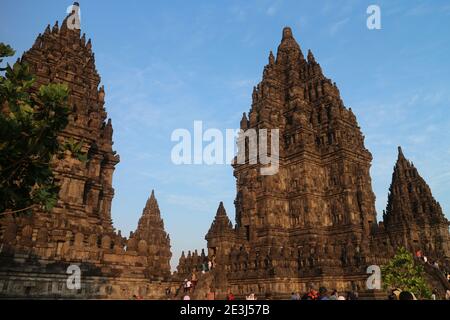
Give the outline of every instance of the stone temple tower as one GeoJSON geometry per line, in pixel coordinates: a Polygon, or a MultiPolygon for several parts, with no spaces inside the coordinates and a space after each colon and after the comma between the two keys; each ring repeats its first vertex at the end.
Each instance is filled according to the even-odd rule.
{"type": "Polygon", "coordinates": [[[243,131],[237,139],[240,146],[234,165],[237,193],[235,200],[236,224],[233,229],[221,204],[207,236],[209,254],[217,256],[219,274],[227,274],[227,286],[240,294],[251,291],[283,293],[308,289],[312,283],[342,290],[365,288],[366,268],[372,264],[382,265],[393,255],[397,247],[404,246],[410,249],[420,248],[428,254],[448,260],[449,235],[447,222],[438,203],[434,199],[429,188],[412,164],[405,159],[401,151],[394,171],[388,206],[383,223],[377,224],[374,194],[372,190],[370,172],[372,157],[364,144],[364,138],[352,109],[345,106],[335,83],[325,76],[310,50],[305,58],[289,27],[284,29],[276,57],[271,52],[260,83],[253,89],[251,110],[241,118],[240,126],[243,131]],[[257,141],[258,151],[265,142],[269,151],[271,140],[245,134],[251,130],[260,132],[264,129],[279,129],[279,170],[273,175],[261,175],[264,164],[252,162],[257,155],[252,154],[251,147],[257,141]]]}
{"type": "Polygon", "coordinates": [[[69,105],[71,109],[69,124],[59,136],[61,140],[70,139],[83,142],[83,151],[87,153],[87,162],[81,162],[68,153],[64,159],[54,159],[53,170],[61,188],[57,205],[50,213],[37,210],[30,216],[13,217],[9,216],[0,219],[0,289],[0,296],[15,297],[41,297],[104,298],[108,297],[129,298],[134,294],[153,298],[164,296],[164,286],[161,281],[167,280],[170,275],[170,239],[166,232],[154,194],[148,200],[137,230],[131,238],[127,239],[114,229],[111,217],[111,204],[114,193],[112,182],[113,172],[120,158],[112,148],[112,124],[105,110],[105,92],[96,69],[91,43],[79,29],[68,28],[68,15],[60,27],[57,21],[51,29],[50,25],[37,38],[31,49],[22,56],[22,62],[29,64],[31,71],[36,77],[36,89],[41,85],[50,83],[65,83],[69,88],[69,105]],[[65,290],[66,267],[73,264],[80,266],[83,278],[83,288],[78,291],[65,290]],[[34,274],[31,285],[26,272],[34,274]]]}
{"type": "Polygon", "coordinates": [[[383,218],[385,229],[392,243],[397,246],[403,246],[412,251],[420,250],[433,260],[440,259],[444,261],[450,262],[450,241],[448,229],[450,224],[445,217],[439,204],[434,198],[430,188],[421,176],[414,164],[406,159],[400,147],[399,146],[398,157],[392,177],[392,181],[389,192],[387,208],[383,218]]]}
{"type": "Polygon", "coordinates": [[[134,248],[139,251],[154,257],[149,263],[149,274],[157,274],[166,276],[170,276],[170,259],[172,255],[170,249],[170,238],[164,229],[164,224],[156,198],[153,189],[151,195],[148,199],[142,215],[139,221],[137,229],[130,237],[127,244],[127,248],[134,248]]]}
{"type": "Polygon", "coordinates": [[[317,268],[323,262],[313,258],[325,250],[330,259],[327,264],[338,266],[353,264],[355,251],[362,256],[368,245],[367,240],[372,224],[376,223],[375,200],[369,172],[372,158],[370,152],[364,147],[364,138],[352,110],[344,106],[336,85],[324,75],[310,50],[305,58],[290,29],[285,27],[276,57],[270,52],[269,62],[264,69],[262,81],[254,88],[252,105],[248,117],[244,114],[240,129],[280,129],[280,149],[279,172],[273,175],[260,175],[260,164],[234,164],[234,174],[237,180],[236,215],[236,234],[237,244],[248,249],[259,247],[269,252],[288,248],[296,253],[301,253],[308,266],[317,268]]]}
{"type": "Polygon", "coordinates": [[[87,153],[88,159],[86,163],[82,163],[70,155],[63,159],[54,162],[54,173],[60,185],[59,200],[51,216],[45,213],[37,212],[22,225],[18,227],[17,233],[27,233],[28,228],[33,230],[28,237],[30,241],[36,238],[44,243],[49,239],[54,245],[47,253],[59,258],[63,253],[64,243],[73,241],[72,237],[78,232],[82,232],[86,238],[90,236],[107,235],[111,238],[113,243],[123,241],[114,232],[111,217],[111,204],[114,193],[112,178],[115,166],[119,161],[119,157],[112,148],[113,143],[112,138],[113,131],[111,121],[107,116],[104,106],[105,93],[103,86],[99,88],[100,78],[95,66],[95,60],[90,39],[86,41],[84,33],[80,38],[80,29],[68,29],[66,17],[60,28],[57,21],[52,28],[48,25],[43,34],[39,34],[31,49],[24,53],[21,60],[29,65],[36,78],[36,88],[43,84],[54,83],[63,83],[68,85],[70,91],[68,103],[72,110],[68,125],[61,135],[59,140],[72,139],[77,142],[83,141],[83,151],[87,153]]]}

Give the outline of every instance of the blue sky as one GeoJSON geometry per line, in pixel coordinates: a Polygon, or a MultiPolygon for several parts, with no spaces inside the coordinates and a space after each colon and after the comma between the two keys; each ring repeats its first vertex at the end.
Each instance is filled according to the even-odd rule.
{"type": "MultiPolygon", "coordinates": [[[[373,155],[372,178],[379,217],[385,205],[398,145],[402,146],[406,156],[412,160],[430,186],[436,199],[440,202],[446,215],[450,217],[450,58],[450,3],[446,1],[273,1],[266,0],[254,1],[80,1],[82,17],[81,28],[92,41],[98,70],[106,91],[106,109],[113,122],[115,148],[122,158],[114,174],[115,197],[113,201],[112,214],[115,226],[125,234],[135,229],[149,193],[154,188],[167,229],[171,236],[174,256],[172,263],[174,268],[182,250],[206,247],[204,237],[215,214],[219,201],[223,201],[230,217],[234,219],[235,182],[230,165],[191,165],[177,166],[171,163],[170,152],[175,143],[170,141],[172,130],[179,128],[193,129],[193,120],[202,120],[206,128],[237,128],[242,114],[250,108],[252,87],[259,82],[270,50],[276,51],[283,26],[290,26],[304,53],[310,48],[326,74],[337,83],[346,106],[352,108],[366,137],[366,145],[373,155]],[[366,9],[372,3],[381,7],[382,30],[368,30],[366,26],[366,9]]],[[[56,20],[62,21],[70,1],[3,0],[0,12],[0,41],[11,44],[20,54],[32,45],[36,36],[56,20]]]]}

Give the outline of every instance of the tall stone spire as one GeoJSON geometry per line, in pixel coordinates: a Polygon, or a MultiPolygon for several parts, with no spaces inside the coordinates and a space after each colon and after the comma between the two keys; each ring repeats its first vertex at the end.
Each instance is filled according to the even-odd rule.
{"type": "Polygon", "coordinates": [[[154,194],[154,190],[152,190],[150,197],[147,199],[146,204],[142,212],[142,214],[139,220],[137,229],[134,234],[140,236],[138,237],[148,239],[151,237],[156,235],[152,231],[163,231],[164,226],[163,221],[161,217],[160,211],[158,203],[154,194]]]}
{"type": "MultiPolygon", "coordinates": [[[[245,248],[255,255],[268,254],[275,261],[285,260],[284,255],[290,256],[292,252],[302,251],[303,259],[315,259],[313,254],[329,246],[334,248],[327,264],[344,268],[360,264],[362,255],[367,255],[371,230],[376,223],[375,198],[371,185],[370,170],[372,157],[364,144],[364,137],[352,111],[344,105],[336,85],[324,75],[318,62],[310,50],[306,61],[290,27],[283,30],[275,61],[269,56],[269,63],[264,67],[262,79],[252,94],[252,105],[247,119],[241,119],[241,126],[258,131],[262,129],[279,129],[279,171],[272,176],[261,176],[261,164],[237,163],[233,164],[237,187],[235,203],[236,211],[236,226],[234,234],[228,230],[227,221],[220,206],[214,221],[206,237],[210,248],[245,248]],[[225,233],[229,236],[221,242],[217,240],[225,233]],[[284,247],[282,255],[280,247],[284,247]]],[[[225,261],[236,261],[232,253],[225,261]]],[[[248,154],[247,142],[242,153],[248,154]]],[[[305,267],[319,268],[309,263],[305,267]]],[[[222,253],[226,255],[228,251],[224,249],[222,253]]]]}
{"type": "Polygon", "coordinates": [[[31,49],[25,52],[21,59],[30,66],[31,71],[36,77],[35,88],[47,83],[65,83],[69,88],[68,104],[71,109],[68,125],[61,136],[62,139],[71,138],[84,143],[82,150],[88,154],[87,164],[81,164],[69,157],[55,162],[54,172],[61,185],[58,204],[53,211],[62,217],[69,211],[75,216],[83,218],[83,224],[90,228],[94,228],[98,220],[104,231],[110,233],[114,231],[111,218],[111,203],[114,193],[112,185],[112,178],[115,166],[119,161],[119,156],[112,150],[112,126],[107,117],[104,98],[105,94],[103,87],[99,87],[100,83],[100,77],[96,69],[94,55],[90,47],[85,41],[85,37],[80,37],[80,29],[67,27],[67,22],[70,13],[60,26],[57,21],[53,28],[47,27],[44,33],[38,36],[31,49]]]}
{"type": "Polygon", "coordinates": [[[295,60],[300,58],[303,59],[303,54],[297,41],[294,39],[292,31],[290,27],[285,27],[282,32],[282,39],[280,44],[278,47],[277,62],[287,62],[290,60],[295,60]]]}
{"type": "Polygon", "coordinates": [[[392,181],[390,186],[386,211],[383,217],[385,228],[394,240],[397,245],[402,245],[413,250],[420,249],[426,251],[428,255],[441,256],[449,256],[448,222],[444,215],[440,205],[433,196],[430,188],[423,178],[422,178],[414,164],[405,157],[400,146],[398,149],[398,156],[392,176],[392,181]]]}
{"type": "Polygon", "coordinates": [[[144,252],[140,253],[145,253],[154,260],[150,273],[154,275],[168,275],[170,272],[170,259],[172,255],[170,248],[170,238],[164,228],[164,223],[160,211],[158,203],[155,196],[154,190],[152,190],[151,194],[147,201],[140,219],[136,230],[131,237],[135,243],[141,243],[141,248],[145,248],[144,252]]]}
{"type": "Polygon", "coordinates": [[[215,218],[208,232],[208,235],[218,234],[232,230],[232,224],[227,215],[226,211],[222,202],[221,201],[217,210],[215,218]]]}
{"type": "Polygon", "coordinates": [[[229,253],[234,242],[235,237],[235,233],[231,222],[228,217],[225,209],[222,202],[220,202],[214,219],[208,232],[205,237],[208,242],[209,255],[216,255],[219,251],[222,258],[224,253],[225,254],[229,253]]]}
{"type": "Polygon", "coordinates": [[[149,215],[155,215],[159,217],[160,217],[160,211],[158,203],[155,196],[154,189],[152,189],[151,194],[146,203],[143,213],[144,216],[149,215]]]}
{"type": "Polygon", "coordinates": [[[394,168],[386,212],[386,219],[385,224],[398,223],[402,221],[409,223],[413,220],[420,223],[433,222],[441,222],[446,219],[439,204],[433,197],[430,187],[420,175],[413,163],[406,159],[402,151],[401,147],[398,147],[398,156],[396,164],[394,168]]]}

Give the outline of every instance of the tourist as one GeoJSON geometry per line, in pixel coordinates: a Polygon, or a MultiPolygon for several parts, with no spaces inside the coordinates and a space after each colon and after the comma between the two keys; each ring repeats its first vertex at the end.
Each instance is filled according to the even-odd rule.
{"type": "Polygon", "coordinates": [[[191,291],[192,286],[192,282],[189,280],[188,279],[186,283],[187,291],[188,292],[190,293],[191,291]]]}
{"type": "Polygon", "coordinates": [[[206,274],[205,273],[207,270],[207,265],[204,261],[202,264],[202,274],[206,274]]]}
{"type": "Polygon", "coordinates": [[[191,281],[193,289],[195,289],[196,285],[198,281],[197,276],[195,270],[192,274],[191,279],[191,281]]]}
{"type": "Polygon", "coordinates": [[[420,259],[421,257],[422,259],[422,254],[421,250],[417,250],[416,253],[416,257],[420,259]]]}
{"type": "Polygon", "coordinates": [[[346,300],[358,300],[358,296],[357,292],[349,291],[348,290],[346,300]]]}
{"type": "Polygon", "coordinates": [[[246,300],[257,300],[256,296],[252,291],[246,298],[246,300]]]}
{"type": "Polygon", "coordinates": [[[346,300],[344,296],[340,295],[337,299],[338,300],[346,300]]]}
{"type": "Polygon", "coordinates": [[[393,289],[392,288],[391,293],[388,297],[389,300],[399,300],[399,295],[401,291],[402,290],[397,289],[393,289]]]}
{"type": "Polygon", "coordinates": [[[208,260],[208,270],[209,272],[212,268],[212,261],[210,260],[208,260]]]}
{"type": "Polygon", "coordinates": [[[445,298],[446,300],[450,300],[450,291],[448,288],[446,291],[445,298]]]}
{"type": "Polygon", "coordinates": [[[188,279],[184,279],[183,285],[184,291],[184,293],[187,293],[188,291],[188,279]]]}
{"type": "Polygon", "coordinates": [[[320,287],[319,290],[319,296],[318,300],[330,300],[328,295],[328,291],[326,287],[320,287]]]}
{"type": "Polygon", "coordinates": [[[185,296],[184,294],[183,300],[191,300],[190,296],[187,294],[185,296]]]}
{"type": "Polygon", "coordinates": [[[235,297],[231,291],[230,291],[227,296],[227,299],[226,300],[230,301],[235,300],[235,297]]]}
{"type": "Polygon", "coordinates": [[[439,269],[439,265],[437,261],[435,261],[433,265],[435,268],[439,269]]]}
{"type": "Polygon", "coordinates": [[[311,297],[310,297],[308,292],[306,292],[301,298],[301,300],[312,300],[311,297]]]}
{"type": "Polygon", "coordinates": [[[415,300],[413,294],[411,292],[407,291],[404,291],[400,292],[399,296],[399,300],[415,300]]]}
{"type": "Polygon", "coordinates": [[[292,292],[291,295],[291,300],[300,300],[300,296],[299,293],[292,292]]]}
{"type": "Polygon", "coordinates": [[[212,261],[211,269],[214,269],[216,266],[216,259],[215,255],[212,256],[212,260],[211,263],[212,261]]]}
{"type": "Polygon", "coordinates": [[[329,298],[331,300],[338,300],[338,296],[339,297],[338,293],[336,289],[334,289],[331,294],[329,298]]]}
{"type": "Polygon", "coordinates": [[[428,262],[428,258],[425,256],[423,256],[423,259],[426,264],[428,262]]]}
{"type": "Polygon", "coordinates": [[[302,300],[317,300],[318,298],[318,292],[312,288],[311,287],[310,291],[303,296],[302,300]]]}
{"type": "Polygon", "coordinates": [[[437,298],[438,292],[436,288],[432,291],[431,299],[433,300],[437,300],[437,298]]]}

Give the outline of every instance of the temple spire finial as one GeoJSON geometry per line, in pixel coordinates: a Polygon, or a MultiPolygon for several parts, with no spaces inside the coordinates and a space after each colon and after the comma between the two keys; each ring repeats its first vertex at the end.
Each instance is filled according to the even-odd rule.
{"type": "Polygon", "coordinates": [[[160,216],[159,207],[157,200],[155,196],[154,189],[152,189],[151,194],[147,200],[145,207],[143,211],[143,215],[147,214],[156,215],[160,216]]]}
{"type": "Polygon", "coordinates": [[[52,33],[56,33],[59,32],[59,23],[60,22],[56,21],[52,29],[52,33]]]}
{"type": "Polygon", "coordinates": [[[226,211],[224,207],[222,200],[219,204],[218,211],[217,209],[217,214],[215,215],[220,216],[226,216],[226,211]]]}
{"type": "Polygon", "coordinates": [[[278,46],[277,57],[276,59],[277,63],[285,64],[286,63],[290,64],[294,63],[300,59],[303,60],[304,58],[303,53],[302,53],[299,45],[295,39],[293,35],[292,31],[290,27],[284,27],[282,34],[282,39],[280,45],[278,46]]]}
{"type": "Polygon", "coordinates": [[[241,119],[240,124],[240,128],[244,130],[246,130],[248,127],[248,119],[246,113],[244,112],[241,119]]]}
{"type": "Polygon", "coordinates": [[[403,153],[402,148],[401,146],[398,146],[398,156],[401,157],[399,156],[404,157],[403,153]]]}
{"type": "Polygon", "coordinates": [[[293,38],[292,32],[291,28],[286,26],[286,27],[283,28],[282,39],[283,40],[291,38],[293,38]]]}
{"type": "Polygon", "coordinates": [[[317,62],[315,60],[315,58],[311,50],[309,48],[308,52],[307,59],[309,63],[313,63],[317,62]]]}
{"type": "Polygon", "coordinates": [[[269,65],[273,65],[275,61],[275,59],[272,51],[270,51],[269,56],[269,65]]]}
{"type": "Polygon", "coordinates": [[[409,165],[409,161],[407,161],[406,157],[405,157],[401,146],[398,146],[398,155],[397,162],[400,163],[398,162],[404,163],[406,161],[409,165]]]}

